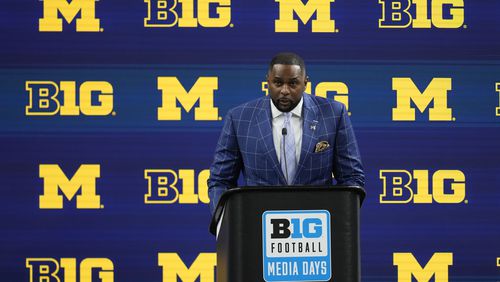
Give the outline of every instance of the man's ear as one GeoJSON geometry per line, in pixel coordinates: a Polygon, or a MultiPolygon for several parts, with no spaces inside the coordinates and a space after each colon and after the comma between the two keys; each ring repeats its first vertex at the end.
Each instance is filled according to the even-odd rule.
{"type": "Polygon", "coordinates": [[[307,84],[309,81],[309,76],[306,76],[305,78],[304,85],[307,86],[307,84]]]}

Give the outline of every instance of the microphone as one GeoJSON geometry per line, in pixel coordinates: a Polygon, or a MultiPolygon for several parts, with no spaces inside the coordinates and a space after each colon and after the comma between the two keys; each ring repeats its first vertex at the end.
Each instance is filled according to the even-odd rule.
{"type": "Polygon", "coordinates": [[[286,128],[282,128],[282,137],[283,135],[282,141],[283,139],[282,144],[283,149],[282,151],[285,164],[285,172],[286,174],[285,177],[288,185],[288,182],[289,184],[288,177],[287,162],[286,158],[285,147],[285,138],[287,134],[287,130],[286,128]]]}

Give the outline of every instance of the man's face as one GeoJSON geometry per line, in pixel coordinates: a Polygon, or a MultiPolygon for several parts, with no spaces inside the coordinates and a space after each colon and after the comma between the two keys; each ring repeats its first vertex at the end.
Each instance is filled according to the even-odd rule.
{"type": "Polygon", "coordinates": [[[294,109],[300,101],[302,94],[305,90],[308,80],[299,65],[291,65],[275,64],[269,72],[267,78],[269,93],[273,103],[276,107],[276,108],[282,112],[288,112],[294,109]]]}

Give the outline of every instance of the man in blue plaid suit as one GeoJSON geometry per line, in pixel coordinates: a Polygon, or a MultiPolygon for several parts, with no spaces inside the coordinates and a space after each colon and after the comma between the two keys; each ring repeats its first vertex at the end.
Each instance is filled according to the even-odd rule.
{"type": "Polygon", "coordinates": [[[241,171],[247,186],[315,185],[332,185],[335,179],[337,185],[351,185],[364,186],[364,173],[357,144],[351,123],[344,105],[333,100],[314,96],[304,93],[308,80],[303,60],[298,55],[291,53],[279,53],[270,63],[267,78],[269,89],[269,96],[254,100],[232,109],[227,113],[221,135],[218,142],[208,181],[208,187],[210,199],[210,208],[213,213],[221,195],[228,189],[236,187],[238,178],[241,171]]]}

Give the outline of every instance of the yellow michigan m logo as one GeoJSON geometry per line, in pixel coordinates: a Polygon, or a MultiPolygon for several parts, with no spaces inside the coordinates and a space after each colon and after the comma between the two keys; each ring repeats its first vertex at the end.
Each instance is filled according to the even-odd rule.
{"type": "Polygon", "coordinates": [[[449,266],[453,265],[453,253],[435,253],[423,268],[421,266],[415,258],[412,253],[393,253],[393,264],[398,267],[398,282],[411,282],[414,275],[416,281],[423,282],[427,282],[434,276],[436,282],[448,282],[448,270],[449,266]]]}
{"type": "Polygon", "coordinates": [[[218,77],[199,77],[190,90],[188,92],[180,82],[177,77],[158,77],[158,88],[162,93],[162,106],[158,108],[158,120],[181,120],[181,109],[176,104],[177,100],[187,113],[192,109],[197,101],[199,101],[199,106],[194,108],[194,119],[207,121],[219,119],[218,112],[218,108],[214,107],[214,93],[218,88],[218,77]]]}
{"type": "Polygon", "coordinates": [[[420,92],[416,85],[414,83],[411,78],[403,77],[401,78],[393,78],[392,83],[393,90],[395,90],[397,94],[397,104],[396,108],[393,108],[392,117],[394,121],[415,121],[415,109],[411,107],[411,102],[412,100],[420,112],[424,112],[432,100],[434,104],[429,110],[429,121],[452,121],[452,109],[447,107],[447,97],[448,91],[452,90],[452,82],[451,78],[434,78],[423,92],[420,92]]]}
{"type": "Polygon", "coordinates": [[[78,13],[80,12],[80,18],[76,20],[76,32],[100,32],[100,20],[95,17],[95,0],[70,0],[70,3],[65,0],[43,0],[43,17],[39,21],[39,31],[44,32],[62,32],[63,28],[62,20],[58,16],[58,11],[68,23],[71,23],[78,13]]]}
{"type": "Polygon", "coordinates": [[[176,277],[180,277],[180,281],[189,282],[196,282],[198,277],[200,282],[215,282],[214,272],[216,264],[216,253],[200,253],[188,269],[177,253],[158,253],[158,265],[163,268],[162,280],[163,282],[178,281],[176,277]]]}
{"type": "Polygon", "coordinates": [[[274,0],[279,3],[279,19],[275,20],[275,32],[298,32],[298,20],[294,19],[294,11],[304,24],[308,22],[315,12],[316,14],[316,19],[312,21],[312,32],[327,32],[331,33],[336,32],[335,27],[335,21],[330,18],[331,11],[330,4],[335,0],[310,0],[304,3],[300,0],[274,0]]]}
{"type": "Polygon", "coordinates": [[[39,167],[39,176],[44,180],[44,193],[39,198],[39,209],[63,209],[63,197],[58,192],[59,188],[68,200],[72,200],[80,189],[81,194],[76,197],[76,207],[79,209],[101,209],[100,198],[96,193],[96,179],[100,177],[100,165],[96,164],[85,164],[80,166],[71,179],[68,178],[57,164],[41,164],[39,167]]]}

